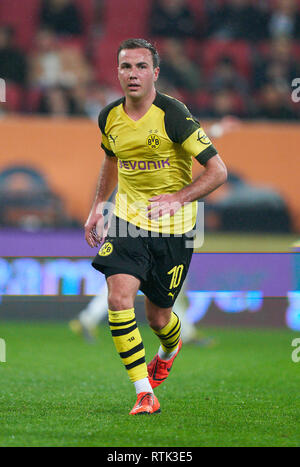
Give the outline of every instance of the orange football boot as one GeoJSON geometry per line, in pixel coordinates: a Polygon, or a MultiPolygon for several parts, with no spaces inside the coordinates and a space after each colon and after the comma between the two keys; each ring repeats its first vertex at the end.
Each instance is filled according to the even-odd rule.
{"type": "Polygon", "coordinates": [[[149,381],[152,388],[154,388],[161,384],[168,377],[172,367],[174,360],[178,354],[182,346],[182,341],[180,338],[177,351],[175,355],[169,360],[163,360],[156,354],[152,361],[147,365],[149,381]]]}
{"type": "Polygon", "coordinates": [[[161,412],[160,405],[157,398],[156,397],[153,393],[147,392],[142,392],[137,395],[137,400],[133,408],[130,412],[130,415],[147,415],[159,413],[161,412]]]}

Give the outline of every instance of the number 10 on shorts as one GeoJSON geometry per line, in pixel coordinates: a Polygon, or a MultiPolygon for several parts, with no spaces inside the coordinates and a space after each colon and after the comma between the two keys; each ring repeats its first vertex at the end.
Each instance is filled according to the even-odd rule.
{"type": "Polygon", "coordinates": [[[178,287],[181,281],[183,271],[184,267],[183,264],[182,264],[172,268],[168,273],[168,275],[172,275],[169,289],[172,289],[178,287]]]}

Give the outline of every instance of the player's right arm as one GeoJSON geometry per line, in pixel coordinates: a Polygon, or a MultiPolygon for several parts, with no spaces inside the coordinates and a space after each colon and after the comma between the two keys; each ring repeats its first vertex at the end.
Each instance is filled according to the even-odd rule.
{"type": "Polygon", "coordinates": [[[118,173],[117,162],[117,157],[113,156],[109,156],[106,154],[102,165],[98,179],[95,198],[92,207],[85,225],[85,238],[88,244],[92,247],[94,247],[100,244],[105,234],[104,229],[103,206],[104,204],[109,198],[113,192],[117,184],[118,173]]]}
{"type": "Polygon", "coordinates": [[[96,192],[93,204],[87,220],[85,224],[85,238],[88,244],[92,247],[98,246],[106,235],[104,223],[103,210],[104,204],[112,194],[117,184],[118,176],[117,158],[111,147],[107,131],[107,119],[110,111],[114,104],[114,102],[101,110],[98,120],[99,128],[102,136],[101,141],[101,146],[105,154],[104,160],[101,167],[96,189],[96,192]]]}
{"type": "Polygon", "coordinates": [[[107,229],[104,225],[103,208],[116,187],[118,180],[118,174],[117,157],[111,145],[108,130],[107,120],[111,110],[122,102],[122,98],[113,102],[102,109],[99,115],[98,122],[102,137],[101,143],[101,147],[104,151],[105,155],[98,179],[95,198],[89,215],[85,225],[85,238],[88,244],[92,247],[94,247],[101,243],[106,234],[107,229]]]}

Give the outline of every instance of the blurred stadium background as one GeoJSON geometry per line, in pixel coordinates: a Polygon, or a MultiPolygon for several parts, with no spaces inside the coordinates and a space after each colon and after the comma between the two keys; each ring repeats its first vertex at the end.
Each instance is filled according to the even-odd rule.
{"type": "MultiPolygon", "coordinates": [[[[68,319],[76,314],[99,289],[101,280],[90,267],[89,258],[95,253],[85,245],[82,228],[89,211],[103,154],[96,119],[102,107],[121,95],[116,76],[116,49],[122,40],[129,37],[144,37],[156,43],[162,59],[158,89],[184,101],[206,129],[212,132],[212,138],[229,169],[229,183],[205,200],[205,241],[194,257],[188,285],[193,310],[191,320],[207,324],[279,326],[300,330],[298,238],[300,234],[299,133],[300,102],[297,79],[300,75],[300,0],[129,0],[0,0],[0,77],[6,85],[6,100],[0,104],[0,226],[0,295],[0,319],[68,319]],[[234,124],[229,132],[222,132],[222,124],[229,116],[234,124]]],[[[138,309],[142,313],[141,297],[137,297],[138,309]]],[[[194,174],[202,169],[195,163],[194,174]]]]}

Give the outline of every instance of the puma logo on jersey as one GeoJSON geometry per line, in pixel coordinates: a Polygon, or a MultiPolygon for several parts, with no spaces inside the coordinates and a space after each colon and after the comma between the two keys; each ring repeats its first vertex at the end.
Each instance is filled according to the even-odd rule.
{"type": "Polygon", "coordinates": [[[115,136],[115,137],[110,134],[109,137],[110,140],[115,144],[116,144],[116,140],[118,136],[115,136]]]}

